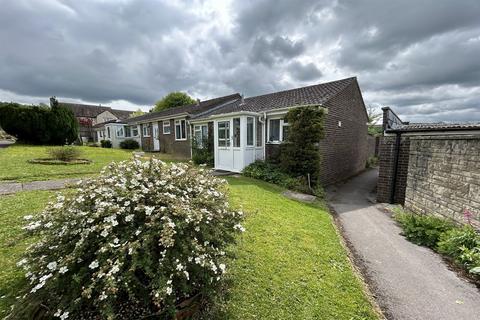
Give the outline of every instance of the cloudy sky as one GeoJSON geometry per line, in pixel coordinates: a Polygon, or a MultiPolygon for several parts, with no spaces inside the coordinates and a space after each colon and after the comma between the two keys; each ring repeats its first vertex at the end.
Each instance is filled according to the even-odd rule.
{"type": "Polygon", "coordinates": [[[109,105],[131,109],[141,107],[145,110],[169,91],[184,91],[197,98],[204,99],[237,92],[250,96],[353,76],[357,76],[367,105],[380,106],[389,105],[408,121],[451,121],[480,120],[480,0],[349,1],[267,0],[215,1],[91,0],[0,0],[0,101],[15,101],[25,103],[48,102],[48,97],[54,95],[63,100],[109,105]]]}

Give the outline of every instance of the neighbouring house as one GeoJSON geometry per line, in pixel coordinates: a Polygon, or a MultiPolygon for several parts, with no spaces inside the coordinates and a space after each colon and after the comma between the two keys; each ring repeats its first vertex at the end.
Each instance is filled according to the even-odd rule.
{"type": "Polygon", "coordinates": [[[73,112],[79,123],[79,134],[83,141],[98,141],[94,132],[93,127],[98,124],[118,120],[125,120],[130,117],[133,111],[114,109],[110,107],[98,105],[91,105],[63,102],[59,102],[60,105],[64,106],[73,111],[73,112]]]}
{"type": "Polygon", "coordinates": [[[413,212],[429,214],[437,214],[454,219],[460,222],[464,222],[463,215],[466,209],[473,214],[473,221],[479,228],[480,224],[480,122],[473,123],[411,123],[402,121],[390,107],[384,107],[383,112],[383,129],[384,133],[380,143],[379,162],[379,178],[377,188],[377,201],[401,204],[413,212]]]}
{"type": "Polygon", "coordinates": [[[166,152],[189,158],[192,152],[192,138],[198,141],[209,139],[214,148],[215,169],[237,172],[256,160],[268,160],[278,156],[280,145],[288,133],[288,123],[282,119],[290,109],[305,106],[317,106],[325,108],[327,112],[325,123],[326,135],[319,143],[319,151],[322,156],[322,183],[329,184],[348,178],[364,169],[368,157],[367,124],[367,115],[361,92],[356,77],[300,88],[245,98],[237,93],[231,95],[204,101],[199,101],[195,104],[165,110],[131,118],[123,122],[112,122],[94,128],[102,138],[107,138],[109,126],[111,139],[114,132],[123,133],[112,126],[123,126],[129,131],[128,137],[139,139],[142,150],[166,152]]]}

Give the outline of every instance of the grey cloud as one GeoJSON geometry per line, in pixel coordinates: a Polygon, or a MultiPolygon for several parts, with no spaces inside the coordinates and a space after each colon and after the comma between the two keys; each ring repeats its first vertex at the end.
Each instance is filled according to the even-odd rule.
{"type": "Polygon", "coordinates": [[[315,80],[321,77],[322,76],[322,72],[318,69],[316,65],[312,63],[303,64],[297,61],[294,61],[296,62],[292,62],[289,66],[288,69],[293,77],[298,80],[303,81],[310,81],[315,80]]]}
{"type": "Polygon", "coordinates": [[[303,53],[305,49],[305,44],[301,41],[297,41],[295,42],[286,37],[277,36],[272,39],[268,39],[263,37],[258,38],[254,41],[252,49],[249,56],[249,60],[253,63],[263,63],[267,65],[271,66],[279,60],[287,59],[292,58],[299,55],[303,53]]]}

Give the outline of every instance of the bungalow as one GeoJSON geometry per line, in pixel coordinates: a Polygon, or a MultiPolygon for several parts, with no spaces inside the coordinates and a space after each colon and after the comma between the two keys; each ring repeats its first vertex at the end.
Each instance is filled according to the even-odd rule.
{"type": "Polygon", "coordinates": [[[341,80],[247,98],[242,97],[238,93],[189,105],[147,114],[122,121],[110,122],[95,129],[103,135],[98,138],[111,139],[117,138],[124,139],[130,137],[138,140],[143,150],[171,153],[187,158],[191,158],[192,136],[198,141],[209,139],[214,148],[215,169],[237,172],[256,160],[266,160],[275,158],[279,153],[281,143],[287,138],[289,125],[283,118],[290,109],[305,106],[317,106],[325,108],[327,112],[325,123],[326,135],[319,143],[319,151],[322,156],[322,183],[329,184],[345,179],[363,170],[368,157],[367,126],[368,118],[360,89],[356,77],[341,80]]]}

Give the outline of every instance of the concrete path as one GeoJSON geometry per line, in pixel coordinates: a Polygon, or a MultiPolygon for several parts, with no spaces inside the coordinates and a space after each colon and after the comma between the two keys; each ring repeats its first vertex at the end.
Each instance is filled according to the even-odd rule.
{"type": "Polygon", "coordinates": [[[400,233],[401,231],[389,215],[382,210],[382,205],[370,202],[366,199],[372,196],[371,192],[375,186],[378,174],[378,170],[370,170],[354,178],[345,184],[334,188],[329,193],[330,204],[338,214],[337,218],[345,236],[367,281],[380,306],[388,319],[419,320],[463,320],[480,319],[480,291],[472,284],[457,276],[455,272],[450,271],[439,255],[428,249],[408,242],[400,233]]]}
{"type": "Polygon", "coordinates": [[[0,140],[0,148],[5,148],[15,143],[14,141],[8,140],[0,140]]]}
{"type": "Polygon", "coordinates": [[[60,180],[39,181],[20,183],[22,182],[8,182],[0,183],[0,195],[4,195],[11,194],[22,191],[47,190],[53,190],[62,189],[68,186],[76,183],[82,179],[62,179],[60,180]]]}

